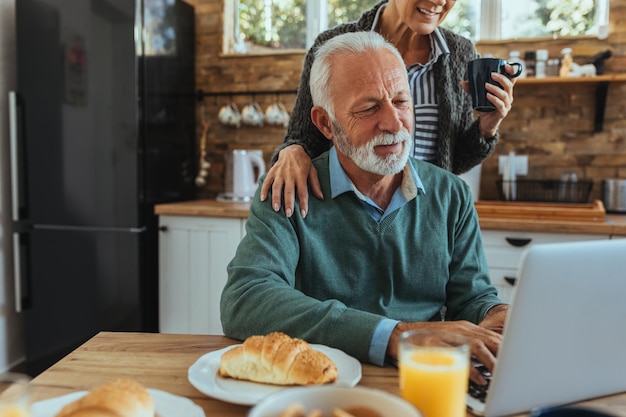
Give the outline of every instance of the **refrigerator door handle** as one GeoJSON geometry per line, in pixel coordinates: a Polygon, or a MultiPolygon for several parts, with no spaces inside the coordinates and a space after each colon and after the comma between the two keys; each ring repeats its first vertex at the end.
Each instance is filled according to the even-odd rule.
{"type": "Polygon", "coordinates": [[[31,302],[30,298],[29,281],[29,265],[30,265],[28,257],[29,251],[29,236],[25,234],[13,233],[14,277],[15,310],[18,314],[30,307],[31,302]]]}
{"type": "Polygon", "coordinates": [[[101,226],[87,226],[65,225],[36,224],[32,225],[32,229],[45,230],[60,230],[65,231],[86,232],[90,233],[94,232],[131,233],[143,233],[147,230],[146,226],[115,227],[101,226]]]}
{"type": "Polygon", "coordinates": [[[18,104],[17,93],[13,91],[8,92],[9,100],[9,121],[10,143],[10,169],[11,185],[12,207],[12,221],[20,221],[19,208],[20,197],[19,184],[19,162],[18,139],[18,104]]]}

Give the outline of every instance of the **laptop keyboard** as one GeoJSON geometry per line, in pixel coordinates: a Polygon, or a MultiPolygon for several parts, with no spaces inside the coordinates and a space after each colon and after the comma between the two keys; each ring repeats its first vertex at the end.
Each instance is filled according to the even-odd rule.
{"type": "Polygon", "coordinates": [[[483,377],[487,380],[487,384],[483,385],[477,384],[471,380],[469,381],[468,392],[469,395],[484,403],[486,398],[487,392],[490,384],[491,378],[491,372],[481,363],[472,358],[472,365],[482,373],[483,377]]]}

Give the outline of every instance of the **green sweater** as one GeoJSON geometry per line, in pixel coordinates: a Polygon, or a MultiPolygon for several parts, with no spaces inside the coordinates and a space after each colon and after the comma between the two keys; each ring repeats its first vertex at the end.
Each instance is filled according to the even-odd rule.
{"type": "Polygon", "coordinates": [[[483,250],[478,220],[469,187],[455,175],[428,163],[411,159],[426,190],[378,223],[364,210],[362,203],[354,193],[343,193],[332,200],[328,170],[328,151],[314,160],[326,199],[309,199],[309,213],[304,220],[297,214],[289,218],[272,210],[270,201],[261,202],[257,191],[246,226],[246,234],[228,268],[228,281],[222,293],[221,318],[224,331],[227,336],[242,340],[251,335],[282,331],[294,337],[338,348],[363,361],[368,361],[368,352],[373,333],[379,322],[385,318],[407,321],[439,320],[443,305],[447,308],[446,319],[479,322],[491,306],[502,303],[490,282],[483,250]]]}

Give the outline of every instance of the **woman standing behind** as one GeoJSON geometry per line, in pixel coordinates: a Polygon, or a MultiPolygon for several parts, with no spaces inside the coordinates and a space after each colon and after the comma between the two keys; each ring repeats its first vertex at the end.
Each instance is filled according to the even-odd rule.
{"type": "MultiPolygon", "coordinates": [[[[312,123],[309,112],[313,106],[309,86],[310,71],[315,50],[327,40],[342,33],[373,30],[381,34],[399,49],[406,65],[415,108],[415,130],[412,156],[427,161],[458,174],[465,172],[481,162],[493,152],[498,138],[498,127],[511,108],[514,82],[501,74],[493,73],[491,78],[504,88],[487,84],[488,99],[496,107],[495,111],[474,116],[466,79],[467,62],[479,57],[472,41],[439,27],[457,0],[384,0],[363,14],[358,21],[339,25],[320,34],[306,55],[295,104],[284,143],[278,147],[272,158],[273,165],[261,189],[261,199],[265,201],[271,186],[272,192],[272,205],[275,211],[279,211],[283,192],[286,216],[292,216],[297,189],[301,215],[305,216],[308,210],[308,181],[316,198],[322,198],[316,171],[310,160],[330,148],[331,144],[312,123]]],[[[513,69],[507,66],[507,71],[513,74],[513,69]]]]}

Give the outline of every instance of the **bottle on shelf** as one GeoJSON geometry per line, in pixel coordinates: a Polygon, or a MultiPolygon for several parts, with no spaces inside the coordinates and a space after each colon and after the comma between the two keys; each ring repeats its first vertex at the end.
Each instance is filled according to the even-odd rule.
{"type": "Polygon", "coordinates": [[[561,66],[559,72],[559,77],[566,77],[570,76],[571,66],[573,61],[572,54],[572,48],[563,48],[561,51],[562,57],[561,66]]]}
{"type": "Polygon", "coordinates": [[[536,51],[535,74],[535,78],[546,78],[546,66],[548,58],[548,50],[544,49],[540,49],[536,51]]]}
{"type": "Polygon", "coordinates": [[[551,58],[547,60],[546,71],[546,76],[551,77],[558,77],[559,75],[560,68],[561,62],[559,58],[551,58]]]}
{"type": "Polygon", "coordinates": [[[521,60],[520,53],[520,52],[516,50],[512,50],[514,51],[510,51],[509,56],[509,60],[508,58],[509,63],[518,63],[522,66],[522,71],[518,78],[525,78],[527,77],[526,68],[526,64],[522,58],[521,60]]]}
{"type": "Polygon", "coordinates": [[[526,75],[528,78],[535,77],[536,52],[534,51],[526,51],[524,54],[524,60],[526,64],[526,75]]]}

